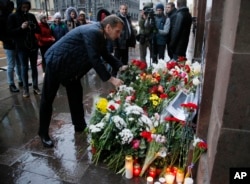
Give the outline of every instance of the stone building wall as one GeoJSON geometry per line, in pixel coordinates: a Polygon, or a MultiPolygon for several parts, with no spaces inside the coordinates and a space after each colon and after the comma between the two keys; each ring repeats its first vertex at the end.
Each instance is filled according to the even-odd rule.
{"type": "Polygon", "coordinates": [[[249,17],[250,1],[246,0],[233,1],[229,0],[215,1],[217,0],[209,0],[205,1],[199,1],[198,10],[198,14],[202,14],[200,11],[201,5],[206,7],[204,14],[205,19],[204,30],[199,30],[201,35],[196,42],[202,43],[202,50],[200,57],[204,65],[204,79],[201,104],[199,113],[197,134],[208,141],[209,150],[201,159],[197,172],[196,184],[214,184],[229,183],[229,172],[231,167],[250,167],[250,158],[249,154],[250,150],[249,142],[250,136],[250,84],[249,86],[250,75],[249,71],[250,65],[250,34],[248,34],[250,26],[249,21],[249,17]]]}

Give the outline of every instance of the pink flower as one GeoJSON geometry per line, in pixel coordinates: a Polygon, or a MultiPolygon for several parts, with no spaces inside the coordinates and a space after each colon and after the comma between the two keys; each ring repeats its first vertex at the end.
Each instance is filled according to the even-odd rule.
{"type": "Polygon", "coordinates": [[[132,148],[134,149],[138,149],[140,145],[140,140],[136,139],[132,140],[132,148]]]}

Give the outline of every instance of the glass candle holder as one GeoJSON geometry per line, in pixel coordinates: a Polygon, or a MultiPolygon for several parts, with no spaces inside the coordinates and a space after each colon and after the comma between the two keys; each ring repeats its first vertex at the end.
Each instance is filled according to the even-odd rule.
{"type": "Polygon", "coordinates": [[[194,183],[192,178],[188,177],[184,179],[184,184],[193,184],[194,183]]]}
{"type": "Polygon", "coordinates": [[[174,173],[168,172],[165,174],[165,179],[167,184],[173,184],[175,179],[175,177],[174,173]]]}
{"type": "Polygon", "coordinates": [[[133,167],[133,176],[138,177],[139,176],[141,171],[141,167],[140,164],[136,163],[135,163],[133,167]]]}
{"type": "Polygon", "coordinates": [[[178,169],[176,175],[176,182],[179,183],[183,183],[184,179],[184,171],[182,169],[178,169]]]}
{"type": "Polygon", "coordinates": [[[151,166],[149,167],[148,176],[152,176],[150,177],[154,178],[156,177],[156,167],[155,166],[151,166]]]}
{"type": "Polygon", "coordinates": [[[148,176],[147,179],[147,184],[153,184],[153,178],[150,176],[148,176]]]}
{"type": "Polygon", "coordinates": [[[131,179],[133,176],[133,157],[131,155],[127,155],[125,158],[125,176],[127,179],[131,179]]]}
{"type": "Polygon", "coordinates": [[[165,178],[164,177],[160,177],[159,180],[159,181],[161,184],[165,184],[166,182],[165,178]]]}

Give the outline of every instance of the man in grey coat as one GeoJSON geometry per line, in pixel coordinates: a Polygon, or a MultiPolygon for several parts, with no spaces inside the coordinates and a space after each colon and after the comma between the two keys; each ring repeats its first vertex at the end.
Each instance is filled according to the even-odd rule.
{"type": "Polygon", "coordinates": [[[77,27],[68,33],[57,42],[49,48],[45,55],[46,68],[40,106],[40,125],[38,133],[40,137],[44,147],[53,147],[53,142],[49,136],[49,129],[52,113],[52,105],[58,89],[61,83],[66,88],[73,125],[76,132],[80,132],[84,130],[86,126],[86,123],[84,117],[84,111],[82,102],[83,100],[83,92],[81,83],[81,79],[90,69],[94,69],[103,81],[111,82],[115,87],[122,85],[123,81],[114,77],[112,77],[101,60],[101,57],[105,59],[111,66],[117,70],[124,70],[126,67],[116,58],[107,52],[106,43],[107,39],[115,40],[119,37],[124,25],[123,21],[115,15],[110,15],[100,22],[85,25],[77,27]]]}

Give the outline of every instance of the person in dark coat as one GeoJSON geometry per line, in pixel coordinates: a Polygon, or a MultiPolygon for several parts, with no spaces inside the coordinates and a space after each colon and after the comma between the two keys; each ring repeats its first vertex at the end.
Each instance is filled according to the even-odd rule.
{"type": "Polygon", "coordinates": [[[52,112],[52,105],[58,89],[61,83],[66,88],[71,115],[74,128],[76,132],[81,132],[85,129],[86,125],[84,117],[84,111],[82,102],[83,100],[83,91],[81,83],[81,78],[92,68],[95,70],[102,80],[110,82],[117,87],[123,84],[123,81],[117,78],[111,76],[111,75],[107,70],[104,64],[101,60],[102,56],[113,68],[123,70],[128,66],[125,66],[116,58],[109,53],[106,48],[106,39],[116,40],[120,36],[124,23],[120,18],[115,15],[110,15],[101,22],[83,25],[75,28],[69,32],[57,42],[48,49],[45,55],[46,65],[46,69],[40,105],[40,124],[38,133],[45,148],[46,147],[53,147],[53,142],[49,136],[49,128],[52,112]]]}
{"type": "Polygon", "coordinates": [[[19,92],[19,89],[16,87],[14,79],[14,74],[15,72],[19,82],[19,85],[22,84],[21,69],[20,61],[18,59],[16,51],[16,47],[14,42],[12,38],[7,30],[7,21],[8,17],[12,12],[14,9],[14,4],[12,1],[8,1],[7,3],[7,7],[2,11],[2,20],[1,25],[4,29],[2,31],[2,39],[4,51],[6,56],[7,64],[7,81],[9,85],[9,90],[12,92],[19,92]]]}
{"type": "Polygon", "coordinates": [[[192,17],[190,13],[188,8],[186,6],[186,0],[177,0],[177,9],[175,22],[172,29],[171,34],[170,42],[169,46],[170,48],[173,52],[173,59],[176,60],[177,60],[179,56],[182,56],[186,57],[186,52],[189,40],[190,31],[192,22],[192,17]]]}
{"type": "Polygon", "coordinates": [[[173,30],[174,24],[175,26],[176,14],[177,10],[174,3],[172,2],[170,2],[166,4],[166,13],[170,20],[170,28],[169,32],[167,36],[167,49],[170,60],[173,59],[173,52],[170,48],[169,46],[171,37],[173,30]]]}
{"type": "Polygon", "coordinates": [[[32,76],[33,88],[34,94],[41,94],[40,90],[38,87],[38,74],[37,65],[38,49],[38,45],[37,40],[35,36],[36,33],[40,33],[40,29],[38,23],[34,14],[30,13],[31,5],[30,1],[26,0],[20,0],[17,5],[17,9],[15,13],[11,14],[8,18],[8,30],[10,34],[14,40],[16,44],[17,51],[18,57],[21,63],[21,71],[23,86],[23,97],[29,97],[29,86],[28,79],[29,61],[31,68],[32,72],[32,76]]]}
{"type": "MultiPolygon", "coordinates": [[[[135,47],[136,43],[135,35],[134,32],[135,32],[132,25],[130,17],[127,13],[128,11],[128,6],[124,4],[123,3],[120,7],[118,15],[124,22],[124,26],[125,25],[122,32],[121,37],[114,42],[115,53],[114,54],[117,58],[121,60],[124,65],[127,65],[128,63],[129,58],[128,56],[129,51],[129,47],[135,47]]],[[[114,71],[113,75],[115,75],[116,71],[114,71]]]]}

